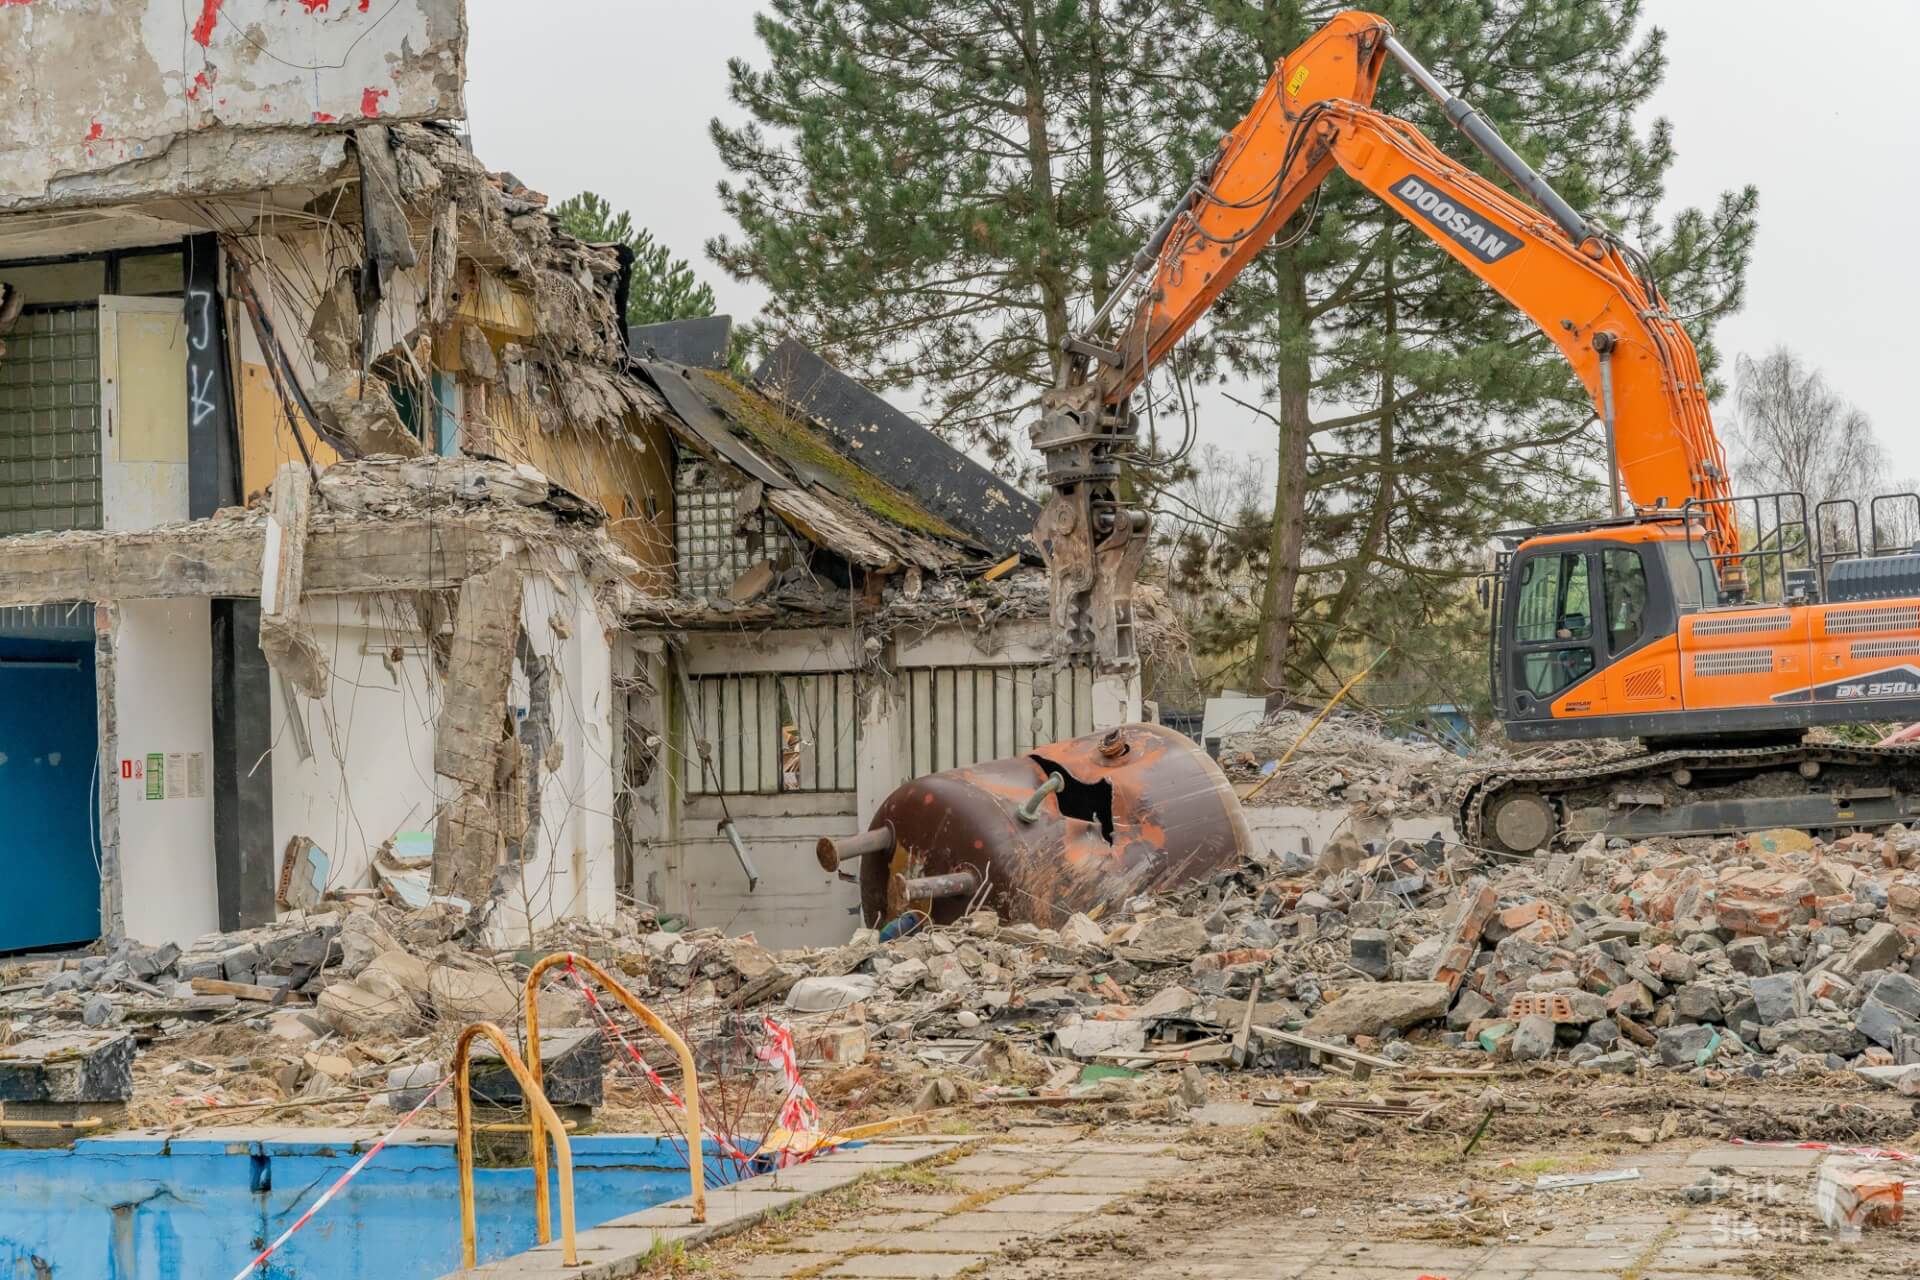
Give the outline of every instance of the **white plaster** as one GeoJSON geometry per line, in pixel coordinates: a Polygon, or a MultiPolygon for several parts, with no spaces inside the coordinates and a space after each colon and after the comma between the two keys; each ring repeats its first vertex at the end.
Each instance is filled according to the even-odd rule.
{"type": "Polygon", "coordinates": [[[1092,685],[1093,726],[1096,731],[1108,729],[1121,724],[1134,723],[1142,720],[1141,683],[1138,668],[1124,673],[1096,673],[1092,685]]]}
{"type": "Polygon", "coordinates": [[[148,166],[180,149],[195,146],[212,185],[223,168],[215,143],[223,129],[251,132],[312,127],[339,128],[377,117],[456,119],[463,116],[465,21],[463,0],[383,0],[365,7],[351,0],[311,5],[274,0],[91,0],[87,3],[0,4],[0,67],[32,69],[0,102],[0,208],[86,197],[92,176],[148,166]]]}
{"type": "Polygon", "coordinates": [[[372,597],[309,597],[304,604],[307,621],[331,668],[324,698],[286,697],[287,687],[277,678],[271,682],[271,765],[276,854],[298,835],[315,841],[331,858],[329,889],[369,889],[371,859],[382,843],[402,830],[433,830],[439,802],[432,762],[435,729],[441,705],[440,684],[414,625],[412,610],[396,598],[372,597]],[[290,713],[303,719],[314,754],[303,762],[287,723],[290,713]]]}
{"type": "Polygon", "coordinates": [[[700,634],[684,647],[684,661],[689,675],[845,671],[859,667],[859,647],[853,635],[846,628],[819,628],[802,631],[776,631],[742,634],[700,634]]]}
{"type": "Polygon", "coordinates": [[[864,825],[856,819],[848,792],[819,795],[729,796],[725,800],[760,875],[757,886],[749,892],[739,862],[717,827],[723,811],[718,797],[699,797],[682,812],[681,882],[687,911],[697,924],[723,926],[729,934],[753,933],[763,945],[774,948],[826,945],[844,941],[858,925],[858,889],[819,867],[814,848],[821,835],[852,835],[864,825]]]}
{"type": "Polygon", "coordinates": [[[1027,665],[1051,662],[1053,654],[1049,648],[1050,626],[1042,619],[1008,620],[984,631],[976,627],[954,624],[944,625],[922,633],[901,633],[895,637],[894,664],[898,667],[924,667],[1006,665],[1027,665]]]}
{"type": "Polygon", "coordinates": [[[145,779],[118,779],[118,760],[103,761],[102,769],[117,781],[119,819],[118,860],[123,929],[128,936],[150,944],[172,941],[183,944],[219,926],[213,830],[210,614],[207,600],[126,601],[115,607],[113,680],[118,756],[145,762],[148,753],[202,753],[207,783],[203,797],[147,800],[145,779]]]}

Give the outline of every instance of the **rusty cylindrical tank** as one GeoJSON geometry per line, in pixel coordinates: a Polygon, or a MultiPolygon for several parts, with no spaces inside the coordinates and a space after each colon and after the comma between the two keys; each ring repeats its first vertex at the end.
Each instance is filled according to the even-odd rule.
{"type": "Polygon", "coordinates": [[[897,788],[877,809],[867,834],[836,842],[822,841],[823,864],[836,844],[849,861],[859,856],[863,916],[874,925],[917,907],[941,924],[958,918],[977,896],[1005,919],[1053,927],[1072,913],[1119,903],[1139,893],[1172,888],[1236,863],[1253,845],[1238,800],[1220,769],[1193,740],[1161,726],[1131,723],[1109,731],[1049,744],[1030,753],[924,776],[897,788]]]}

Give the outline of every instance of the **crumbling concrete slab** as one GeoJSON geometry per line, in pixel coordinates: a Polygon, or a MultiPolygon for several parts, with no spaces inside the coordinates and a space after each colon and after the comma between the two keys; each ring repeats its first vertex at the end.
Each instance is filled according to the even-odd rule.
{"type": "Polygon", "coordinates": [[[506,697],[516,650],[522,600],[522,573],[516,565],[502,564],[466,580],[460,589],[445,697],[436,733],[435,771],[459,786],[458,794],[442,813],[434,854],[433,883],[436,891],[479,903],[489,896],[500,849],[503,824],[498,798],[502,783],[516,771],[518,748],[506,715],[506,697]],[[514,758],[508,759],[502,748],[512,748],[514,758]]]}
{"type": "Polygon", "coordinates": [[[311,630],[305,626],[303,605],[306,556],[313,489],[311,474],[303,464],[289,463],[281,468],[273,483],[264,547],[260,591],[261,603],[260,646],[270,665],[304,696],[315,699],[325,696],[328,673],[327,657],[311,630]]]}
{"type": "Polygon", "coordinates": [[[91,1032],[73,1031],[48,1034],[0,1048],[0,1104],[37,1103],[96,1103],[125,1102],[133,1097],[132,1067],[135,1051],[134,1036],[125,1032],[91,1032]]]}

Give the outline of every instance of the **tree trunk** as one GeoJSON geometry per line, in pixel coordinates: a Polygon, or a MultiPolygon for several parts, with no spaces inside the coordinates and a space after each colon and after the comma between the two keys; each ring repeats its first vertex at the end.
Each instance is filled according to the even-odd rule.
{"type": "Polygon", "coordinates": [[[1337,593],[1329,605],[1317,651],[1329,666],[1347,614],[1371,575],[1371,566],[1384,540],[1396,498],[1397,463],[1396,452],[1396,410],[1392,408],[1399,393],[1394,373],[1397,361],[1397,301],[1392,244],[1390,240],[1383,258],[1383,345],[1379,400],[1383,408],[1378,420],[1379,439],[1376,454],[1379,482],[1371,514],[1337,593]]]}
{"type": "Polygon", "coordinates": [[[1042,61],[1035,0],[1022,0],[1020,7],[1020,37],[1025,61],[1024,102],[1033,217],[1044,224],[1048,246],[1042,249],[1035,272],[1041,295],[1041,308],[1053,383],[1058,386],[1064,369],[1065,354],[1062,346],[1068,330],[1068,290],[1053,246],[1058,242],[1050,143],[1048,132],[1049,112],[1041,72],[1042,61]]]}
{"type": "Polygon", "coordinates": [[[1268,711],[1277,709],[1286,699],[1288,661],[1297,605],[1297,592],[1306,521],[1308,447],[1313,429],[1310,413],[1311,348],[1303,272],[1291,250],[1271,254],[1277,314],[1291,312],[1298,322],[1287,327],[1295,336],[1277,346],[1275,370],[1279,423],[1274,510],[1268,546],[1268,564],[1255,659],[1256,687],[1265,695],[1268,711]]]}
{"type": "MultiPolygon", "coordinates": [[[[1105,37],[1102,0],[1088,0],[1088,108],[1089,164],[1095,192],[1088,239],[1104,235],[1111,208],[1106,155],[1107,146],[1105,37]]],[[[1096,310],[1104,304],[1111,289],[1111,280],[1104,256],[1096,256],[1091,262],[1090,278],[1093,305],[1096,310]]]]}

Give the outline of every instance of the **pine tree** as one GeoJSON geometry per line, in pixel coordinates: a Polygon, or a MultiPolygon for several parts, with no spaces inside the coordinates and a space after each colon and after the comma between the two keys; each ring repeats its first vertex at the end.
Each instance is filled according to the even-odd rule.
{"type": "Polygon", "coordinates": [[[633,252],[634,258],[626,316],[629,326],[703,317],[714,314],[717,305],[711,286],[699,280],[685,258],[676,258],[644,228],[635,228],[628,212],[613,213],[608,200],[588,190],[559,203],[553,210],[563,229],[580,240],[595,244],[624,244],[633,252]]]}
{"type": "Polygon", "coordinates": [[[757,280],[773,293],[766,317],[771,328],[798,337],[878,388],[919,387],[930,395],[938,428],[1007,461],[1013,429],[1056,374],[1072,307],[1090,292],[1096,304],[1135,244],[1124,214],[1144,190],[1158,190],[1163,157],[1144,122],[1151,71],[1160,58],[1158,6],[1150,0],[772,0],[756,24],[769,64],[761,70],[738,58],[730,64],[732,98],[752,119],[737,129],[714,121],[712,136],[734,178],[720,189],[740,233],[711,240],[708,252],[737,278],[757,280]]]}
{"type": "MultiPolygon", "coordinates": [[[[1460,642],[1463,591],[1495,530],[1593,507],[1599,449],[1590,403],[1558,353],[1528,321],[1363,188],[1336,173],[1324,188],[1315,225],[1293,245],[1263,254],[1218,307],[1211,330],[1194,355],[1260,384],[1278,440],[1276,486],[1252,683],[1272,693],[1336,679],[1336,649],[1357,640],[1370,650],[1389,645],[1416,663],[1460,642]]],[[[1667,226],[1657,219],[1665,175],[1676,159],[1672,127],[1662,119],[1641,130],[1635,119],[1666,71],[1661,32],[1637,33],[1639,0],[1393,0],[1379,7],[1406,46],[1456,92],[1469,99],[1572,202],[1649,250],[1668,297],[1713,369],[1712,323],[1738,305],[1754,231],[1755,190],[1723,194],[1713,211],[1683,210],[1667,226]]],[[[1184,135],[1189,172],[1254,99],[1274,63],[1343,5],[1292,0],[1194,0],[1182,25],[1193,33],[1168,110],[1168,129],[1184,135]]],[[[1504,183],[1405,74],[1388,64],[1374,105],[1415,122],[1451,154],[1504,183]]]]}

